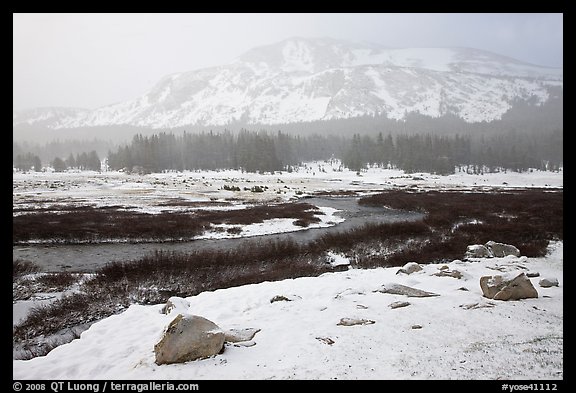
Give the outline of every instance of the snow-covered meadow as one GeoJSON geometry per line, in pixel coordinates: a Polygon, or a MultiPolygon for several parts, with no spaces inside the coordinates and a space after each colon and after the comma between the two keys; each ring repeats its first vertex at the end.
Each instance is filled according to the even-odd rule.
{"type": "MultiPolygon", "coordinates": [[[[104,172],[81,171],[13,173],[13,199],[14,215],[41,209],[46,212],[56,208],[70,208],[82,206],[101,207],[120,207],[136,212],[154,214],[171,211],[220,210],[244,209],[258,204],[291,201],[310,195],[350,192],[364,195],[380,190],[398,188],[402,189],[483,190],[524,187],[547,188],[563,188],[563,171],[557,172],[542,171],[471,174],[460,172],[447,176],[424,173],[407,174],[400,170],[376,168],[369,168],[361,172],[350,171],[342,166],[339,160],[306,163],[292,171],[260,174],[243,172],[238,170],[170,172],[142,175],[125,173],[116,171],[104,172]]],[[[331,226],[343,221],[336,209],[320,206],[320,222],[304,227],[294,225],[295,219],[285,218],[267,220],[242,227],[240,232],[226,231],[231,228],[225,224],[213,226],[212,230],[196,237],[198,239],[213,239],[256,236],[331,226]]]]}
{"type": "MultiPolygon", "coordinates": [[[[224,352],[212,358],[175,365],[155,365],[153,348],[167,325],[176,316],[160,314],[161,305],[133,305],[125,311],[95,323],[77,339],[37,359],[13,361],[13,379],[563,379],[563,242],[553,242],[546,258],[509,257],[449,262],[448,269],[462,272],[462,279],[434,276],[441,264],[422,265],[423,270],[410,275],[396,274],[398,268],[356,269],[313,277],[262,283],[207,292],[188,298],[190,313],[208,318],[224,329],[253,327],[260,329],[249,346],[227,344],[224,352]],[[541,277],[530,279],[539,293],[539,298],[505,302],[483,298],[479,283],[480,276],[537,270],[541,277]],[[373,292],[386,283],[399,283],[440,294],[431,298],[413,298],[373,292]],[[341,318],[365,318],[375,323],[361,326],[337,326],[341,318]],[[540,288],[537,281],[544,277],[558,278],[560,287],[540,288]],[[399,300],[411,302],[410,306],[393,309],[388,305],[399,300]],[[284,295],[292,301],[269,302],[275,295],[284,295]]],[[[140,175],[115,172],[13,173],[13,205],[15,209],[51,209],[60,206],[119,206],[141,212],[242,209],[259,203],[284,202],[319,193],[335,195],[351,191],[364,195],[387,189],[483,190],[532,187],[539,188],[563,188],[563,172],[513,172],[477,175],[462,173],[446,176],[371,168],[359,173],[343,169],[338,161],[309,163],[290,173],[258,174],[227,171],[168,173],[140,175]],[[227,190],[223,187],[238,187],[240,191],[227,190]],[[263,192],[252,192],[257,185],[263,192]]],[[[294,225],[292,219],[275,219],[243,228],[242,236],[256,235],[304,229],[294,225]]],[[[342,219],[336,210],[324,207],[319,226],[333,225],[342,219]]],[[[331,253],[335,265],[346,264],[346,257],[331,253]]],[[[222,229],[204,237],[236,236],[222,229]]],[[[18,320],[31,303],[18,305],[18,320]]]]}
{"type": "Polygon", "coordinates": [[[398,268],[356,269],[310,277],[263,283],[206,292],[186,299],[190,305],[187,310],[176,309],[167,315],[161,313],[162,305],[133,305],[121,314],[112,316],[94,324],[77,339],[50,352],[47,356],[13,362],[13,379],[310,379],[563,379],[563,242],[552,243],[546,258],[513,257],[476,259],[469,261],[455,260],[447,265],[450,271],[457,270],[462,273],[462,279],[435,276],[442,266],[437,264],[422,265],[423,269],[409,275],[397,274],[398,268]],[[256,328],[260,330],[249,343],[226,344],[224,352],[211,358],[184,363],[158,366],[154,361],[154,345],[159,341],[166,326],[182,311],[208,318],[223,329],[240,328],[256,328]],[[531,279],[539,298],[514,301],[490,300],[482,296],[478,278],[484,275],[511,274],[531,271],[541,275],[531,279]],[[375,292],[384,284],[397,283],[436,293],[441,296],[421,298],[375,292]],[[342,318],[367,319],[375,323],[355,326],[337,325],[342,318]],[[559,287],[541,288],[537,282],[547,277],[559,279],[559,287]],[[390,303],[408,300],[409,306],[392,309],[390,303]],[[286,296],[290,301],[269,301],[277,295],[286,296]]]}
{"type": "Polygon", "coordinates": [[[563,188],[563,171],[555,172],[534,170],[520,173],[510,171],[497,173],[473,174],[458,172],[452,175],[443,176],[426,173],[416,173],[408,174],[401,170],[372,167],[360,172],[351,171],[341,165],[340,160],[308,162],[291,172],[251,173],[236,170],[172,172],[141,175],[115,171],[105,172],[78,171],[13,173],[13,202],[15,206],[37,208],[59,203],[82,204],[91,204],[96,207],[118,205],[149,213],[188,208],[184,203],[179,205],[173,202],[184,202],[213,203],[218,210],[239,208],[238,202],[250,203],[293,200],[306,195],[346,191],[367,192],[389,188],[450,189],[468,189],[513,188],[518,187],[563,188]],[[240,191],[226,191],[225,187],[238,187],[240,191]],[[252,192],[254,186],[259,186],[262,192],[252,192]],[[232,204],[232,206],[223,206],[218,203],[232,204]]]}

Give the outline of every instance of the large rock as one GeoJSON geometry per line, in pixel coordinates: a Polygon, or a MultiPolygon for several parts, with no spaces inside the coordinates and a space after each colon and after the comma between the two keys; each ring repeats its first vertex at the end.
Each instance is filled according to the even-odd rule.
{"type": "Polygon", "coordinates": [[[494,257],[505,257],[509,255],[514,255],[512,256],[520,257],[520,253],[519,249],[512,245],[502,243],[498,243],[493,241],[488,241],[485,245],[490,251],[494,257]]]}
{"type": "Polygon", "coordinates": [[[489,258],[493,257],[493,255],[488,248],[484,245],[478,244],[474,244],[476,245],[471,245],[467,246],[467,248],[464,259],[475,258],[489,258]]]}
{"type": "Polygon", "coordinates": [[[199,316],[187,314],[178,314],[176,318],[169,324],[162,338],[154,347],[157,365],[166,364],[181,363],[193,360],[206,358],[217,355],[223,348],[225,337],[224,332],[213,322],[199,316]]]}
{"type": "Polygon", "coordinates": [[[538,293],[530,281],[523,272],[511,279],[506,279],[499,275],[493,276],[484,276],[480,278],[480,285],[484,296],[491,299],[498,300],[517,300],[527,298],[538,298],[538,293]]]}

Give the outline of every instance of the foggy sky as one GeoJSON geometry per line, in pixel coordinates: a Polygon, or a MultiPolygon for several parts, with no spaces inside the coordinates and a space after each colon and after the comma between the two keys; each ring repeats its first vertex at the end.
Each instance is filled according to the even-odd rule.
{"type": "Polygon", "coordinates": [[[252,47],[274,43],[290,37],[328,37],[356,42],[371,42],[390,47],[469,47],[486,50],[542,66],[563,67],[563,14],[288,14],[13,14],[13,110],[44,106],[81,107],[91,109],[135,98],[148,90],[165,75],[228,63],[252,47]]]}

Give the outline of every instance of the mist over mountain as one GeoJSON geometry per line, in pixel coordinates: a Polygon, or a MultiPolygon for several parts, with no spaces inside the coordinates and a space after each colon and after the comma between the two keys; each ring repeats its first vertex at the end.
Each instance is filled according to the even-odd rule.
{"type": "Polygon", "coordinates": [[[20,129],[41,127],[45,129],[59,130],[92,127],[141,127],[149,129],[180,129],[188,127],[227,126],[237,124],[256,127],[371,117],[378,119],[407,120],[413,114],[435,119],[447,116],[460,119],[469,124],[501,120],[518,105],[529,105],[538,109],[554,100],[562,102],[563,70],[524,63],[511,58],[471,48],[388,48],[371,44],[358,44],[326,38],[316,39],[292,38],[274,44],[251,49],[228,64],[169,75],[163,78],[145,94],[132,100],[91,110],[72,108],[40,108],[13,114],[13,127],[20,129]]]}

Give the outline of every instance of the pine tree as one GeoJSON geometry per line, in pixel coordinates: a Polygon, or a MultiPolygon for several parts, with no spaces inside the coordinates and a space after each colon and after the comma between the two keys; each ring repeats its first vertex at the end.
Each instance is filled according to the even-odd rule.
{"type": "Polygon", "coordinates": [[[35,155],[33,158],[33,166],[35,171],[37,172],[41,172],[42,168],[42,166],[41,161],[39,157],[35,155]]]}
{"type": "Polygon", "coordinates": [[[56,157],[52,162],[52,166],[55,172],[62,172],[66,170],[66,165],[64,161],[59,157],[56,157]]]}

